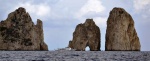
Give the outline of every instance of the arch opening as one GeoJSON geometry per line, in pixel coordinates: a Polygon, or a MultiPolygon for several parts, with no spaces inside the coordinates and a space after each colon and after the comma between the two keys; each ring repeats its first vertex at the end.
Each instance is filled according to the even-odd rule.
{"type": "Polygon", "coordinates": [[[90,51],[90,49],[88,45],[85,49],[85,51],[90,51]]]}

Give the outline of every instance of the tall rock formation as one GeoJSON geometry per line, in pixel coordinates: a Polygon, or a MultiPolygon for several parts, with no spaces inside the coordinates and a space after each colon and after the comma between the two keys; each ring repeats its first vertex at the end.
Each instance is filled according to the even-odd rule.
{"type": "Polygon", "coordinates": [[[129,14],[122,8],[113,8],[113,9],[110,13],[109,17],[107,21],[107,24],[106,37],[105,50],[108,51],[139,51],[141,46],[140,43],[139,39],[138,37],[134,26],[134,22],[130,14],[129,14]]]}
{"type": "Polygon", "coordinates": [[[43,30],[42,21],[38,19],[37,22],[36,26],[32,21],[31,17],[30,16],[26,11],[24,8],[21,7],[17,9],[13,12],[12,12],[9,14],[7,19],[3,21],[0,22],[0,50],[48,50],[48,48],[44,41],[43,34],[43,30]]]}
{"type": "Polygon", "coordinates": [[[98,26],[97,26],[93,20],[94,19],[86,19],[85,23],[81,24],[79,24],[77,25],[75,30],[73,34],[73,40],[71,41],[69,41],[69,47],[73,49],[75,49],[79,51],[81,51],[82,50],[83,52],[88,45],[90,49],[90,51],[99,51],[100,49],[100,30],[98,26]]]}

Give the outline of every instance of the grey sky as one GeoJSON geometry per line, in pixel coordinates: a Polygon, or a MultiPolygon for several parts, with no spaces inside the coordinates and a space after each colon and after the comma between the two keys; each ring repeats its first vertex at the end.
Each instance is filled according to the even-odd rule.
{"type": "Polygon", "coordinates": [[[121,7],[125,9],[128,13],[130,13],[133,18],[135,23],[135,27],[139,37],[140,38],[141,46],[142,51],[150,51],[150,36],[150,27],[149,29],[150,23],[149,17],[150,19],[150,0],[42,0],[44,1],[38,0],[0,0],[0,20],[5,20],[7,17],[8,13],[12,12],[13,11],[17,8],[19,7],[23,7],[27,9],[26,10],[31,16],[34,23],[36,23],[36,19],[40,19],[43,21],[44,29],[44,39],[47,44],[48,44],[49,50],[54,50],[54,49],[67,47],[68,45],[69,40],[72,40],[72,34],[77,24],[82,23],[84,22],[86,18],[93,18],[96,23],[100,28],[101,32],[101,50],[104,50],[105,46],[105,37],[106,27],[106,23],[110,10],[115,7],[121,7]]]}

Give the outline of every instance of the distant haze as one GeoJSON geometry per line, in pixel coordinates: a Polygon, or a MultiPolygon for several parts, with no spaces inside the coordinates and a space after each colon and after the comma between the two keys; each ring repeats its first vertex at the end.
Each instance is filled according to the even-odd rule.
{"type": "Polygon", "coordinates": [[[55,50],[53,49],[63,48],[67,47],[70,40],[72,40],[72,35],[74,31],[77,24],[82,23],[88,18],[93,18],[97,26],[98,25],[100,27],[101,33],[101,50],[105,50],[105,40],[106,26],[106,22],[109,15],[109,12],[115,7],[121,7],[125,9],[133,18],[135,23],[135,28],[140,39],[141,45],[141,50],[144,51],[150,51],[150,9],[150,0],[42,0],[44,1],[38,0],[0,0],[0,20],[5,20],[10,12],[12,12],[18,8],[18,7],[22,7],[26,8],[26,10],[31,16],[31,17],[35,24],[36,24],[37,19],[41,19],[43,21],[44,35],[44,41],[48,44],[49,50],[55,50]]]}

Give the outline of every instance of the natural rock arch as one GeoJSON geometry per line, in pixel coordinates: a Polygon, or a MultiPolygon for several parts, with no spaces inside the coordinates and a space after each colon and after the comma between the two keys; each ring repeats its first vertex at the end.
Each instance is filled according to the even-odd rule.
{"type": "Polygon", "coordinates": [[[100,49],[100,30],[98,26],[97,26],[93,20],[94,19],[86,19],[85,23],[81,24],[78,24],[73,34],[73,40],[71,41],[69,41],[69,47],[73,49],[75,49],[80,51],[82,51],[80,50],[85,51],[85,49],[88,45],[90,49],[90,51],[99,51],[100,49]]]}

